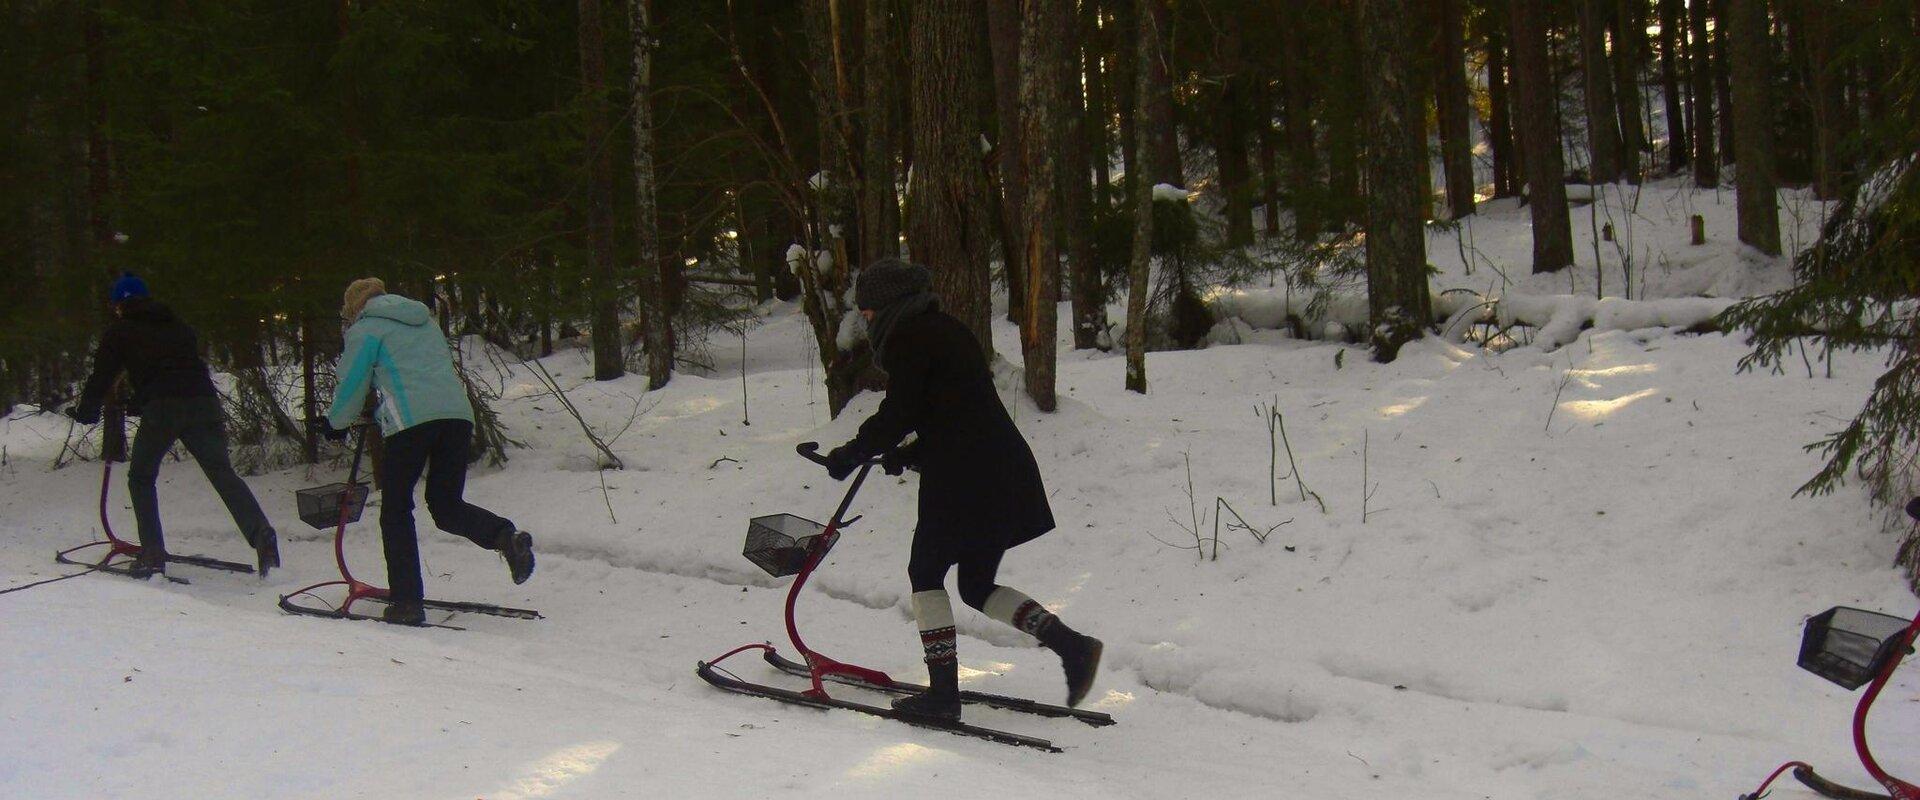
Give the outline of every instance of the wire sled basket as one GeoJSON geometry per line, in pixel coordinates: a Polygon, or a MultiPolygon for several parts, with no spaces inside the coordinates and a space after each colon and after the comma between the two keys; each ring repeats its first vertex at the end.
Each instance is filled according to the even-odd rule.
{"type": "Polygon", "coordinates": [[[370,486],[366,484],[334,483],[298,490],[296,494],[299,516],[302,521],[316,529],[325,530],[341,524],[357,522],[361,517],[370,493],[370,486]],[[342,505],[346,505],[344,517],[342,505]]]}
{"type": "MultiPolygon", "coordinates": [[[[790,514],[777,514],[752,518],[742,553],[747,559],[775,578],[796,575],[803,569],[816,542],[826,529],[824,525],[790,514]]],[[[829,548],[838,537],[837,531],[823,543],[829,548]]]]}
{"type": "Polygon", "coordinates": [[[1893,616],[1849,607],[1836,607],[1809,619],[1805,625],[1798,666],[1849,690],[1854,690],[1874,679],[1900,648],[1910,622],[1893,616]]]}

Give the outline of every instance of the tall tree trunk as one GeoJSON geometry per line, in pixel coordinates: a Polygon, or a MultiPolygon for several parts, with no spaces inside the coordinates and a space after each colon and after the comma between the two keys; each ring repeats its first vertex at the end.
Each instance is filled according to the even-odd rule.
{"type": "MultiPolygon", "coordinates": [[[[1067,45],[1064,52],[1065,64],[1058,72],[1060,90],[1067,102],[1063,135],[1067,138],[1061,152],[1066,158],[1057,178],[1061,185],[1068,275],[1075,350],[1097,347],[1099,333],[1105,328],[1104,291],[1101,273],[1094,251],[1093,187],[1089,185],[1089,162],[1105,162],[1104,117],[1089,113],[1089,105],[1100,80],[1096,70],[1089,74],[1084,67],[1095,63],[1092,53],[1098,48],[1091,22],[1068,15],[1067,45]],[[1087,92],[1081,93],[1084,80],[1087,92]]],[[[1105,169],[1098,170],[1103,190],[1105,169]]]]}
{"type": "Polygon", "coordinates": [[[1516,115],[1520,120],[1520,147],[1524,154],[1533,236],[1533,272],[1555,272],[1573,264],[1571,226],[1563,180],[1564,172],[1547,47],[1546,0],[1510,0],[1511,24],[1514,57],[1513,72],[1516,94],[1516,115]]]}
{"type": "Polygon", "coordinates": [[[1019,250],[1027,239],[1024,216],[1030,184],[1025,159],[1020,103],[1022,64],[1022,0],[986,0],[988,32],[999,143],[995,150],[995,173],[1001,187],[999,210],[1003,271],[1008,299],[1007,320],[1023,324],[1027,291],[1025,257],[1019,250]]]}
{"type": "Polygon", "coordinates": [[[1119,141],[1122,159],[1123,179],[1130,186],[1136,174],[1144,170],[1137,150],[1138,138],[1135,130],[1142,115],[1138,114],[1137,71],[1138,50],[1136,41],[1140,24],[1137,18],[1138,0],[1105,0],[1113,10],[1112,37],[1114,104],[1118,119],[1119,141]]]}
{"type": "Polygon", "coordinates": [[[1165,183],[1184,187],[1186,183],[1179,144],[1171,86],[1170,65],[1165,46],[1171,30],[1168,0],[1155,0],[1145,5],[1145,11],[1151,18],[1147,21],[1162,41],[1155,49],[1155,59],[1142,64],[1156,84],[1169,89],[1152,94],[1152,101],[1145,109],[1145,118],[1152,146],[1146,153],[1149,174],[1156,183],[1165,183]]]}
{"type": "Polygon", "coordinates": [[[1793,0],[1799,3],[1802,17],[1805,21],[1811,103],[1815,136],[1814,155],[1814,193],[1821,200],[1833,200],[1841,197],[1842,187],[1852,181],[1851,171],[1841,157],[1841,145],[1852,126],[1847,116],[1844,65],[1838,54],[1841,38],[1835,12],[1822,0],[1793,0]]]}
{"type": "Polygon", "coordinates": [[[1463,50],[1464,7],[1461,0],[1437,0],[1435,10],[1439,18],[1435,63],[1439,76],[1436,86],[1436,105],[1445,175],[1449,219],[1457,219],[1475,213],[1475,179],[1468,105],[1469,99],[1464,69],[1463,50]]]}
{"type": "Polygon", "coordinates": [[[1358,92],[1338,88],[1359,86],[1362,82],[1359,49],[1361,36],[1354,22],[1353,10],[1347,2],[1331,2],[1318,9],[1329,15],[1335,35],[1324,39],[1324,62],[1318,66],[1328,73],[1324,106],[1328,163],[1328,183],[1325,206],[1340,227],[1358,221],[1362,189],[1360,181],[1362,104],[1358,92]]]}
{"type": "Polygon", "coordinates": [[[1734,96],[1732,124],[1738,128],[1733,142],[1738,146],[1736,175],[1739,240],[1765,253],[1778,256],[1781,252],[1774,166],[1774,145],[1771,88],[1771,48],[1767,0],[1731,0],[1727,3],[1730,68],[1734,96]]]}
{"type": "Polygon", "coordinates": [[[1306,63],[1303,13],[1296,6],[1283,5],[1281,42],[1284,118],[1288,160],[1288,189],[1296,239],[1304,243],[1317,241],[1321,230],[1320,213],[1322,201],[1318,190],[1320,169],[1315,148],[1312,112],[1312,89],[1306,63]]]}
{"type": "Polygon", "coordinates": [[[652,102],[652,53],[655,42],[649,14],[649,0],[627,0],[633,52],[633,72],[630,84],[633,138],[634,223],[637,240],[636,271],[641,278],[642,337],[647,356],[648,385],[650,390],[663,387],[670,381],[674,355],[671,319],[665,297],[659,239],[655,176],[652,102]]]}
{"type": "Polygon", "coordinates": [[[1721,116],[1719,120],[1719,153],[1722,166],[1734,163],[1736,131],[1733,121],[1732,97],[1728,40],[1728,17],[1726,11],[1726,0],[1695,0],[1697,4],[1704,5],[1714,21],[1712,36],[1712,55],[1713,77],[1717,107],[1721,116]]]}
{"type": "Polygon", "coordinates": [[[1244,116],[1245,94],[1239,25],[1228,24],[1220,34],[1217,44],[1219,51],[1216,67],[1221,73],[1218,92],[1215,96],[1213,138],[1219,182],[1224,201],[1224,213],[1227,223],[1226,244],[1240,248],[1252,244],[1250,177],[1244,116]]]}
{"type": "Polygon", "coordinates": [[[1111,170],[1110,166],[1112,150],[1109,127],[1112,119],[1109,52],[1110,46],[1108,31],[1102,27],[1102,0],[1083,0],[1080,36],[1087,103],[1085,133],[1094,182],[1092,203],[1104,213],[1112,204],[1111,170]]]}
{"type": "Polygon", "coordinates": [[[582,88],[587,114],[583,147],[587,177],[586,215],[587,259],[592,298],[591,330],[595,379],[604,381],[616,379],[626,374],[618,316],[619,277],[614,255],[612,215],[613,190],[606,104],[606,85],[600,0],[579,0],[578,37],[582,88]]]}
{"type": "Polygon", "coordinates": [[[1693,172],[1696,185],[1702,188],[1716,188],[1719,180],[1715,133],[1712,49],[1707,27],[1709,14],[1706,0],[1693,0],[1689,4],[1688,70],[1691,93],[1691,126],[1693,137],[1693,172]]]}
{"type": "Polygon", "coordinates": [[[1053,0],[1021,0],[1020,121],[1025,173],[1030,178],[1023,218],[1024,239],[1021,254],[1029,282],[1025,321],[1021,328],[1026,390],[1043,413],[1055,410],[1055,347],[1060,246],[1056,232],[1064,208],[1063,183],[1084,178],[1062,168],[1073,163],[1066,121],[1069,104],[1066,95],[1074,73],[1068,64],[1073,42],[1071,27],[1074,21],[1070,5],[1053,0]]]}
{"type": "MultiPolygon", "coordinates": [[[[1148,392],[1144,362],[1153,222],[1153,179],[1148,169],[1130,171],[1130,199],[1133,204],[1133,222],[1127,311],[1125,389],[1142,394],[1148,392]]],[[[1136,64],[1145,65],[1159,62],[1161,35],[1157,18],[1148,10],[1162,0],[1137,0],[1135,42],[1136,64]]],[[[1164,80],[1157,78],[1151,68],[1136,69],[1135,87],[1136,109],[1150,109],[1168,89],[1164,80]]],[[[1143,119],[1136,125],[1137,149],[1143,162],[1152,148],[1153,128],[1143,119]]]]}
{"type": "Polygon", "coordinates": [[[914,174],[909,193],[907,222],[910,250],[915,260],[930,267],[945,310],[966,324],[989,356],[993,353],[989,325],[991,291],[987,258],[991,246],[986,179],[979,149],[981,96],[974,83],[985,69],[980,38],[976,30],[985,8],[981,0],[922,0],[913,9],[908,48],[917,57],[911,80],[914,174]]]}
{"type": "Polygon", "coordinates": [[[1487,74],[1490,110],[1488,128],[1495,180],[1494,197],[1517,197],[1524,181],[1516,161],[1514,133],[1512,126],[1508,38],[1505,34],[1505,14],[1491,12],[1487,17],[1487,74]]]}
{"type": "Polygon", "coordinates": [[[1643,154],[1646,150],[1646,130],[1643,118],[1644,99],[1640,77],[1647,40],[1643,0],[1611,0],[1613,7],[1610,30],[1613,49],[1610,59],[1615,85],[1615,97],[1622,139],[1621,146],[1624,177],[1633,184],[1640,184],[1643,174],[1643,154]]]}
{"type": "Polygon", "coordinates": [[[1414,6],[1416,0],[1358,0],[1359,28],[1365,32],[1361,62],[1365,89],[1367,149],[1366,256],[1372,345],[1376,362],[1391,362],[1405,343],[1417,339],[1433,319],[1426,274],[1425,239],[1421,206],[1425,188],[1417,183],[1418,163],[1426,158],[1424,105],[1414,71],[1419,39],[1415,30],[1423,16],[1414,6]]]}
{"type": "Polygon", "coordinates": [[[1601,4],[1608,0],[1578,0],[1582,54],[1582,67],[1589,145],[1589,182],[1597,184],[1618,182],[1621,176],[1620,139],[1616,105],[1613,96],[1613,77],[1606,50],[1606,14],[1601,4]]]}
{"type": "Polygon", "coordinates": [[[892,113],[897,84],[891,62],[896,50],[891,0],[865,0],[863,53],[864,69],[863,118],[864,126],[861,222],[862,226],[861,252],[868,261],[898,256],[900,227],[898,199],[896,194],[895,135],[892,113]]]}
{"type": "Polygon", "coordinates": [[[1684,30],[1682,0],[1658,0],[1661,19],[1661,49],[1660,58],[1668,147],[1668,171],[1676,174],[1687,166],[1691,147],[1679,77],[1679,64],[1683,55],[1678,51],[1686,34],[1684,30]]]}
{"type": "Polygon", "coordinates": [[[1272,82],[1264,77],[1257,77],[1250,81],[1253,91],[1254,122],[1258,140],[1263,215],[1263,231],[1268,238],[1280,235],[1279,208],[1279,175],[1277,169],[1278,137],[1273,125],[1275,94],[1272,82]]]}
{"type": "Polygon", "coordinates": [[[859,171],[855,166],[838,22],[834,6],[839,0],[804,0],[803,13],[807,29],[809,78],[818,131],[819,174],[814,185],[817,201],[816,239],[833,258],[831,284],[843,284],[860,262],[857,238],[861,230],[856,215],[857,200],[853,183],[859,171]]]}

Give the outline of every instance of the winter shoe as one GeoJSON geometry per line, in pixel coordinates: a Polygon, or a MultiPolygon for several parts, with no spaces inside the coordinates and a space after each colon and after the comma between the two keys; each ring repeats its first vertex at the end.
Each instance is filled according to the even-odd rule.
{"type": "Polygon", "coordinates": [[[1096,639],[1075,632],[1037,602],[1015,589],[1000,586],[988,597],[983,610],[991,617],[1036,637],[1041,643],[1061,658],[1068,690],[1067,705],[1073,707],[1082,702],[1090,690],[1097,674],[1104,644],[1096,639]]]}
{"type": "Polygon", "coordinates": [[[523,584],[529,579],[535,568],[535,558],[532,547],[532,538],[530,533],[523,531],[509,531],[502,534],[497,548],[509,566],[513,584],[523,584]]]}
{"type": "Polygon", "coordinates": [[[892,702],[892,708],[901,715],[943,721],[958,721],[961,716],[961,705],[957,681],[957,660],[950,657],[943,662],[928,662],[929,676],[929,688],[926,692],[897,699],[892,702]]]}
{"type": "Polygon", "coordinates": [[[263,579],[269,574],[270,570],[280,566],[280,560],[277,545],[277,534],[273,529],[268,529],[260,535],[255,543],[255,547],[257,563],[256,571],[258,576],[263,579]]]}
{"type": "Polygon", "coordinates": [[[415,626],[423,625],[425,621],[424,609],[420,601],[395,600],[390,602],[382,612],[382,621],[392,624],[415,626]]]}
{"type": "MultiPolygon", "coordinates": [[[[1103,644],[1100,640],[1066,630],[1069,636],[1061,642],[1046,645],[1061,657],[1068,692],[1066,705],[1077,708],[1089,692],[1097,675],[1103,651],[1103,644]]],[[[1065,630],[1065,625],[1057,625],[1060,629],[1065,630]]]]}
{"type": "Polygon", "coordinates": [[[164,552],[152,552],[143,550],[127,568],[128,574],[133,577],[142,579],[157,575],[165,575],[167,556],[164,552]]]}

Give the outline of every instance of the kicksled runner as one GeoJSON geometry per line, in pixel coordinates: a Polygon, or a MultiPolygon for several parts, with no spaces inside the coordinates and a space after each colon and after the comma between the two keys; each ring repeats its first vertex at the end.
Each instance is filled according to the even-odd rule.
{"type": "MultiPolygon", "coordinates": [[[[855,711],[920,727],[1055,753],[1062,751],[1048,740],[969,724],[900,713],[887,706],[867,704],[833,697],[826,690],[827,682],[897,695],[921,693],[926,687],[894,680],[883,672],[837,661],[808,648],[800,636],[794,614],[803,586],[837,541],[841,530],[859,519],[844,517],[876,461],[871,459],[860,467],[829,523],[825,526],[787,513],[751,519],[743,555],[774,577],[797,576],[787,595],[784,612],[787,635],[803,661],[794,661],[781,655],[771,643],[748,643],[697,665],[696,673],[711,685],[724,690],[808,707],[855,711]],[[746,681],[717,666],[724,660],[748,650],[760,650],[767,664],[786,674],[808,678],[807,688],[791,689],[746,681]]],[[[1071,718],[1095,727],[1115,724],[1110,715],[1020,698],[962,690],[961,702],[1053,718],[1071,718]]],[[[801,456],[824,466],[817,444],[809,442],[797,447],[801,456]]]]}
{"type": "MultiPolygon", "coordinates": [[[[103,539],[58,551],[55,557],[57,563],[82,567],[88,570],[138,578],[149,577],[132,570],[133,560],[143,552],[140,546],[117,537],[111,524],[108,509],[113,462],[126,460],[126,446],[124,430],[116,438],[109,429],[101,457],[102,471],[98,510],[103,539]],[[86,560],[96,548],[103,548],[97,560],[86,560]]],[[[250,565],[203,556],[169,554],[166,560],[168,564],[181,564],[219,571],[253,574],[256,569],[250,565]]],[[[188,579],[164,573],[158,573],[173,583],[188,584],[188,579]]]]}
{"type": "MultiPolygon", "coordinates": [[[[365,445],[366,434],[363,427],[357,436],[347,481],[303,489],[296,493],[300,519],[317,530],[335,528],[334,553],[340,578],[303,587],[279,598],[279,607],[288,613],[327,618],[387,622],[382,615],[357,613],[352,608],[358,600],[384,604],[389,600],[389,590],[359,580],[352,574],[344,556],[344,537],[347,526],[360,519],[371,491],[369,485],[358,482],[358,470],[365,445]],[[327,604],[316,591],[335,586],[344,588],[345,593],[339,605],[327,604]]],[[[525,619],[540,619],[541,615],[534,610],[470,602],[424,599],[421,604],[424,609],[525,619]]],[[[444,623],[424,623],[419,626],[463,630],[465,629],[444,623]]]]}

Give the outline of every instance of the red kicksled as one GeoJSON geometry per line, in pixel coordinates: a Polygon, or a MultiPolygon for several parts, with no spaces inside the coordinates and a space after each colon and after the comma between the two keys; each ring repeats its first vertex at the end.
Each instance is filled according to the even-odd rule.
{"type": "MultiPolygon", "coordinates": [[[[796,621],[796,606],[804,585],[839,539],[840,531],[860,518],[844,516],[877,460],[863,463],[829,523],[823,525],[787,513],[751,519],[743,555],[774,577],[797,576],[787,595],[783,611],[787,636],[802,660],[798,663],[781,656],[771,643],[750,643],[733,649],[709,661],[698,662],[695,673],[718,689],[816,708],[850,710],[899,721],[911,725],[1056,753],[1061,751],[1048,740],[957,722],[901,714],[888,707],[832,698],[824,684],[834,683],[894,694],[914,694],[926,687],[894,680],[881,671],[838,661],[809,648],[800,635],[796,621]],[[808,689],[790,689],[745,681],[716,666],[722,661],[747,650],[760,650],[768,664],[784,672],[809,679],[808,689]]],[[[1110,715],[1019,698],[962,690],[961,702],[1050,717],[1069,717],[1096,727],[1115,724],[1110,715]]],[[[799,455],[824,466],[816,443],[808,442],[798,446],[799,455]]]]}
{"type": "MultiPolygon", "coordinates": [[[[142,553],[140,545],[120,539],[114,532],[108,510],[113,461],[124,461],[124,440],[117,447],[111,443],[103,450],[101,486],[98,507],[98,513],[103,539],[58,551],[55,557],[57,563],[85,567],[91,570],[131,576],[130,561],[142,553]],[[89,561],[79,554],[95,548],[105,548],[97,560],[89,561]]],[[[184,555],[168,554],[167,562],[229,572],[252,574],[255,570],[253,566],[199,555],[184,555]]],[[[168,575],[167,580],[177,583],[188,583],[184,578],[168,575]]]]}
{"type": "MultiPolygon", "coordinates": [[[[1819,794],[1837,800],[1920,800],[1920,786],[1889,774],[1875,758],[1867,740],[1866,725],[1869,711],[1903,660],[1920,638],[1920,612],[1910,622],[1898,617],[1849,607],[1836,607],[1809,619],[1804,627],[1799,666],[1850,691],[1866,684],[1867,690],[1856,706],[1852,722],[1853,744],[1866,772],[1886,790],[1885,794],[1848,787],[1822,777],[1806,762],[1791,761],[1778,767],[1753,793],[1741,796],[1741,800],[1759,800],[1770,785],[1790,769],[1796,779],[1819,794]]],[[[1907,510],[1920,520],[1920,498],[1907,510]]]]}
{"type": "MultiPolygon", "coordinates": [[[[389,590],[358,579],[352,574],[344,555],[344,535],[348,525],[361,519],[371,488],[357,479],[365,442],[366,435],[363,429],[357,437],[347,481],[300,490],[296,493],[301,520],[318,530],[335,528],[334,553],[340,577],[301,588],[280,597],[278,606],[287,613],[328,618],[385,622],[380,615],[354,613],[353,604],[363,600],[379,603],[389,602],[389,590]],[[315,591],[336,586],[346,589],[339,605],[327,604],[315,591]],[[305,605],[294,598],[309,598],[324,605],[305,605]]],[[[420,605],[428,609],[526,619],[541,619],[541,615],[534,610],[471,602],[424,599],[420,605]]],[[[462,630],[457,626],[428,623],[422,626],[462,630]]]]}

